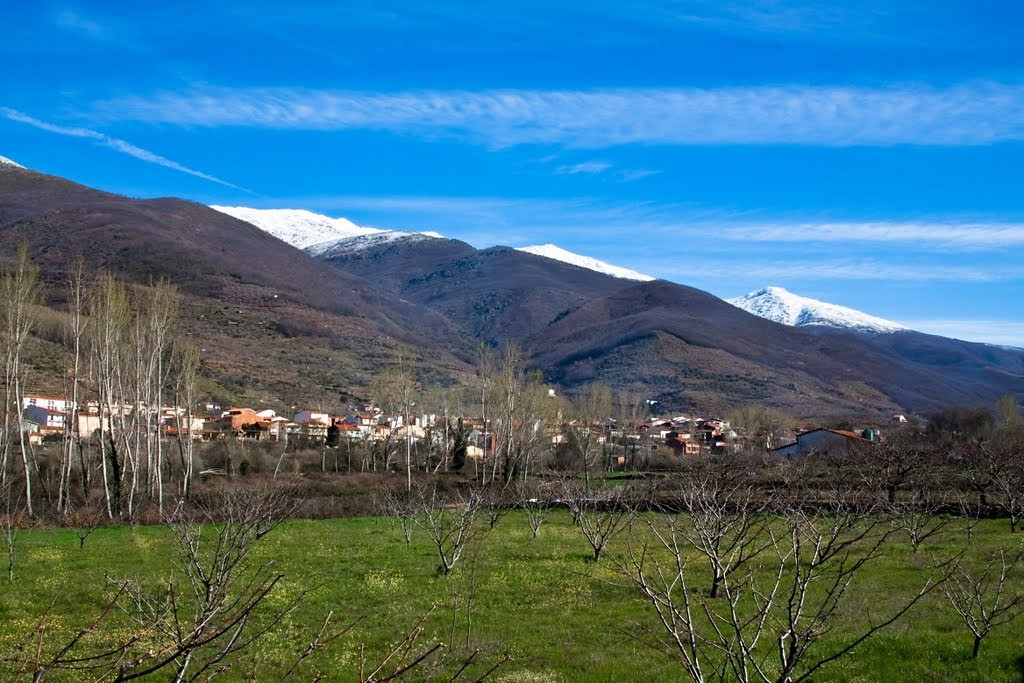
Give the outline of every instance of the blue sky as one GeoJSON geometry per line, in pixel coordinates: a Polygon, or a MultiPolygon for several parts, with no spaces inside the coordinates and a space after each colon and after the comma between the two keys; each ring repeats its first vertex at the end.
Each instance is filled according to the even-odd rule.
{"type": "Polygon", "coordinates": [[[619,2],[284,2],[190,2],[5,3],[0,37],[0,154],[32,168],[131,196],[181,196],[205,203],[309,209],[377,227],[436,231],[480,246],[548,243],[728,297],[771,284],[948,336],[1024,347],[1024,42],[1018,37],[1024,10],[1011,2],[619,2]]]}

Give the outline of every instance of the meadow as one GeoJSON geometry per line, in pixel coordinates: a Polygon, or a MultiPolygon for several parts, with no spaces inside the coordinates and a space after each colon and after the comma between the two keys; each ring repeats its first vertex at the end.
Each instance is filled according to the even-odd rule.
{"type": "MultiPolygon", "coordinates": [[[[472,681],[500,662],[488,681],[577,681],[684,680],[680,663],[657,647],[662,634],[655,612],[617,566],[631,538],[635,546],[648,533],[639,522],[633,534],[616,536],[598,563],[567,510],[554,510],[534,538],[524,512],[512,511],[474,542],[450,576],[441,574],[436,551],[424,532],[415,530],[409,543],[391,519],[376,517],[284,522],[257,543],[247,561],[252,568],[268,563],[282,578],[256,611],[267,616],[301,600],[268,635],[253,644],[223,677],[228,680],[278,680],[332,612],[332,629],[359,620],[348,632],[304,661],[294,680],[310,680],[318,671],[327,680],[359,680],[360,658],[376,663],[429,613],[412,651],[416,655],[438,642],[447,643],[406,676],[411,680],[450,680],[474,650],[480,651],[464,673],[472,681]]],[[[125,579],[149,587],[182,578],[175,568],[175,546],[167,526],[100,527],[80,546],[73,530],[38,529],[23,533],[16,547],[14,578],[0,584],[0,656],[8,655],[33,629],[50,606],[47,627],[38,643],[49,653],[98,616],[125,579]]],[[[930,592],[902,618],[816,673],[813,680],[858,681],[898,680],[1017,681],[1024,677],[1024,618],[994,630],[985,640],[978,659],[971,658],[972,639],[940,590],[930,592]]],[[[918,590],[936,563],[965,551],[965,561],[978,563],[1000,549],[1013,550],[1020,541],[1004,520],[982,520],[969,536],[958,519],[914,551],[904,535],[893,533],[880,555],[858,572],[830,630],[816,647],[826,651],[851,641],[864,627],[881,619],[918,590]]],[[[82,642],[83,652],[128,637],[137,626],[128,611],[116,609],[82,642]]],[[[695,554],[688,566],[695,590],[706,591],[710,581],[706,565],[695,554]]],[[[1024,593],[1020,562],[1006,584],[1009,595],[1024,593]]],[[[77,680],[74,673],[63,672],[57,680],[77,680]]],[[[11,676],[16,669],[9,662],[3,671],[11,676]]]]}

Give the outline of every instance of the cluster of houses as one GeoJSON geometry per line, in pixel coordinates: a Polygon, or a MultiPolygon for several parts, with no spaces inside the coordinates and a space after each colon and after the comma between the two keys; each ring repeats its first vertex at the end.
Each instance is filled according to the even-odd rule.
{"type": "MultiPolygon", "coordinates": [[[[414,443],[429,437],[445,419],[434,414],[390,415],[368,404],[349,414],[340,415],[314,410],[301,410],[289,417],[278,415],[273,409],[225,408],[207,403],[196,415],[177,407],[145,408],[148,422],[166,435],[208,440],[225,438],[282,441],[295,437],[319,441],[328,446],[338,446],[347,441],[372,442],[392,439],[414,443]]],[[[626,445],[644,443],[647,448],[656,449],[666,447],[680,457],[726,452],[744,439],[723,420],[680,416],[672,418],[655,417],[619,424],[613,421],[585,427],[595,431],[598,443],[612,442],[626,445]]],[[[130,406],[102,408],[95,402],[86,402],[80,407],[63,397],[28,394],[22,400],[23,429],[33,443],[60,438],[69,433],[85,439],[110,426],[112,411],[116,420],[138,409],[130,406]]],[[[878,430],[853,431],[829,429],[814,429],[794,434],[792,443],[771,450],[779,456],[790,457],[816,452],[836,451],[853,444],[878,440],[878,430]]],[[[467,458],[479,458],[495,449],[494,436],[482,420],[462,417],[467,439],[467,458]]],[[[565,424],[553,419],[544,425],[553,447],[566,442],[565,424]]],[[[626,463],[623,455],[618,457],[620,466],[626,463]]],[[[585,425],[571,423],[575,430],[585,425]]]]}

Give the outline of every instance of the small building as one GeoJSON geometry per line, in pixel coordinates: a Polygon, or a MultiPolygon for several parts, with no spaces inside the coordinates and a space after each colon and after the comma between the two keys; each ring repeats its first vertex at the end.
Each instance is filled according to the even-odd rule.
{"type": "Polygon", "coordinates": [[[23,415],[25,420],[38,426],[38,431],[57,432],[63,432],[66,422],[67,415],[59,410],[43,407],[32,403],[23,409],[23,415]]]}
{"type": "Polygon", "coordinates": [[[73,411],[74,407],[74,402],[62,397],[49,396],[34,394],[27,394],[22,397],[22,409],[26,409],[32,406],[35,406],[67,414],[73,411]]]}

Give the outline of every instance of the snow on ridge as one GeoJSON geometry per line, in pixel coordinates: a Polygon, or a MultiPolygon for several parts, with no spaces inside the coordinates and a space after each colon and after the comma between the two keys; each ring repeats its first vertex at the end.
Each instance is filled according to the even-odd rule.
{"type": "Polygon", "coordinates": [[[243,207],[211,206],[211,208],[249,223],[300,249],[319,243],[349,237],[383,232],[378,229],[359,226],[344,218],[333,218],[301,209],[258,209],[243,207]]]}
{"type": "Polygon", "coordinates": [[[517,250],[545,257],[622,279],[642,281],[651,281],[655,278],[624,267],[616,266],[593,258],[570,252],[553,244],[545,244],[517,248],[517,250]]]}
{"type": "Polygon", "coordinates": [[[6,157],[0,156],[0,167],[4,166],[8,166],[20,169],[25,169],[25,167],[21,165],[6,157]]]}
{"type": "Polygon", "coordinates": [[[781,287],[769,286],[740,297],[726,299],[727,302],[757,316],[789,326],[801,326],[818,325],[839,328],[852,329],[863,332],[882,333],[894,332],[908,329],[902,325],[849,308],[796,295],[781,287]]]}
{"type": "Polygon", "coordinates": [[[414,237],[435,238],[443,239],[442,235],[434,231],[414,232],[396,231],[360,226],[344,218],[334,218],[302,209],[258,209],[246,207],[211,206],[211,208],[249,223],[298,248],[302,249],[315,256],[319,256],[331,251],[342,253],[342,244],[352,240],[347,251],[366,248],[375,244],[414,237]],[[358,241],[364,238],[380,237],[377,241],[358,241]]]}
{"type": "Polygon", "coordinates": [[[432,239],[445,239],[440,234],[432,231],[416,232],[385,230],[370,234],[358,235],[322,242],[305,247],[304,251],[315,257],[326,258],[347,254],[399,241],[416,242],[432,239]]]}

